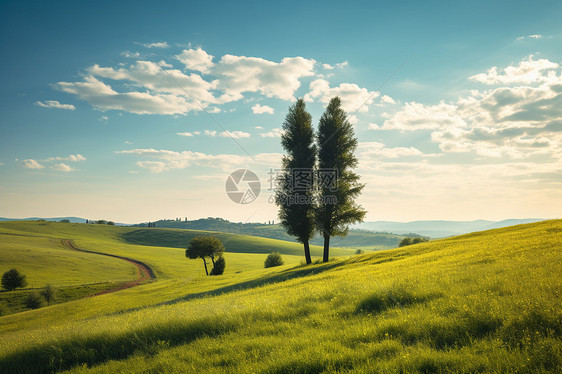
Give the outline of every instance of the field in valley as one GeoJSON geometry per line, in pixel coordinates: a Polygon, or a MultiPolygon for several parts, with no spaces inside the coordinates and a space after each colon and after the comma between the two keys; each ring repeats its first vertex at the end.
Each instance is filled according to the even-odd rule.
{"type": "MultiPolygon", "coordinates": [[[[136,268],[124,260],[72,250],[60,244],[62,239],[70,239],[77,248],[133,258],[151,266],[157,278],[137,287],[93,297],[85,297],[34,310],[0,316],[0,372],[202,372],[279,373],[302,372],[559,372],[562,367],[562,220],[557,220],[505,228],[355,256],[352,249],[340,248],[332,254],[341,257],[325,264],[300,266],[302,247],[298,244],[270,239],[220,233],[216,234],[225,243],[227,267],[224,276],[205,277],[201,260],[186,260],[184,250],[190,237],[202,233],[194,230],[151,229],[40,222],[0,222],[0,272],[16,267],[28,276],[29,287],[43,287],[46,283],[77,288],[85,284],[113,285],[136,278],[136,268]],[[287,265],[263,269],[265,255],[273,250],[281,251],[287,265]]],[[[0,293],[0,303],[30,291],[26,289],[0,293]]],[[[313,247],[313,255],[320,255],[320,247],[313,247]]]]}

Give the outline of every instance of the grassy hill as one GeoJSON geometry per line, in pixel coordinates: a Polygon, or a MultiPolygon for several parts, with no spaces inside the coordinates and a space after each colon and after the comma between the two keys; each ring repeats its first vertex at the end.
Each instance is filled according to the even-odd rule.
{"type": "MultiPolygon", "coordinates": [[[[146,229],[88,224],[61,223],[36,221],[15,221],[11,222],[0,222],[0,274],[14,267],[27,276],[28,287],[11,292],[0,292],[0,315],[28,310],[22,303],[31,290],[40,289],[50,284],[57,288],[59,294],[58,301],[63,302],[94,294],[114,287],[118,284],[135,279],[138,270],[130,263],[114,258],[72,250],[61,244],[61,239],[72,239],[78,248],[86,250],[132,258],[150,264],[159,279],[172,279],[203,271],[202,262],[193,260],[189,261],[185,258],[185,248],[192,237],[198,235],[216,235],[224,242],[226,248],[227,274],[240,273],[262,268],[267,253],[278,251],[282,253],[287,264],[298,264],[302,259],[302,245],[282,241],[241,235],[196,231],[192,230],[146,229]]],[[[335,255],[351,254],[353,250],[341,249],[335,251],[335,255]]],[[[314,255],[320,255],[321,248],[313,247],[314,255]]]]}
{"type": "MultiPolygon", "coordinates": [[[[84,299],[0,318],[0,372],[47,372],[68,370],[72,372],[261,372],[265,373],[318,372],[560,372],[562,365],[562,255],[562,221],[557,220],[482,232],[305,267],[286,266],[270,269],[249,269],[241,273],[231,272],[221,277],[204,277],[200,271],[180,277],[160,259],[160,271],[169,275],[155,282],[112,294],[84,299]]],[[[146,246],[133,246],[115,238],[121,251],[157,259],[158,251],[146,246]]],[[[86,246],[88,239],[84,237],[78,243],[86,246]]]]}
{"type": "MultiPolygon", "coordinates": [[[[285,229],[278,224],[246,223],[240,223],[232,222],[219,218],[208,218],[189,221],[173,220],[162,220],[155,222],[157,228],[168,228],[222,232],[234,233],[281,240],[296,243],[295,238],[287,234],[285,229]]],[[[361,248],[375,250],[395,248],[405,236],[388,233],[376,233],[363,230],[351,230],[345,238],[335,237],[331,239],[331,247],[361,248]]],[[[311,245],[323,246],[323,238],[317,235],[309,241],[311,245]]],[[[140,224],[135,227],[146,227],[146,224],[140,224]]]]}

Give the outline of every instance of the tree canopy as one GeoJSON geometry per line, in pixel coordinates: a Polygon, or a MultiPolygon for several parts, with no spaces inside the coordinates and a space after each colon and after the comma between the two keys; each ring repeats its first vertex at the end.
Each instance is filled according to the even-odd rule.
{"type": "Polygon", "coordinates": [[[185,253],[186,257],[190,259],[195,259],[200,258],[203,260],[205,269],[207,275],[210,275],[207,268],[206,257],[210,257],[215,266],[215,259],[221,257],[225,249],[221,241],[215,237],[209,236],[199,236],[191,239],[189,246],[185,253]]]}

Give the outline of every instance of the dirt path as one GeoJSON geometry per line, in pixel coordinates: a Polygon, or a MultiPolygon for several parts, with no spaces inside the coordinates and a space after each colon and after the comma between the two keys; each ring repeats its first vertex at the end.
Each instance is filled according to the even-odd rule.
{"type": "Polygon", "coordinates": [[[141,284],[150,280],[155,280],[156,277],[152,269],[146,264],[140,261],[133,259],[121,256],[99,252],[92,251],[81,249],[75,247],[71,240],[64,239],[60,241],[62,245],[70,249],[82,252],[89,253],[111,257],[120,259],[128,262],[134,265],[137,269],[137,279],[130,281],[124,282],[120,284],[116,287],[112,289],[102,291],[93,295],[94,296],[110,293],[137,286],[141,284]]]}

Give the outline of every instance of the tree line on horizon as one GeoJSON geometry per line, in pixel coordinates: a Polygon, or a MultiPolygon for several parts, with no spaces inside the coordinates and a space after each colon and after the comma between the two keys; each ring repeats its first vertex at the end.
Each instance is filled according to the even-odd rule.
{"type": "Polygon", "coordinates": [[[341,100],[337,96],[332,98],[320,119],[317,131],[312,128],[312,116],[307,112],[304,100],[300,99],[290,108],[284,122],[281,144],[286,153],[282,161],[282,171],[278,177],[275,198],[279,211],[280,224],[304,246],[306,264],[312,263],[309,243],[317,231],[324,238],[323,255],[323,262],[329,261],[330,238],[334,236],[347,236],[350,224],[364,221],[366,211],[355,202],[365,185],[359,182],[359,176],[352,171],[357,165],[358,161],[354,154],[358,144],[353,128],[341,106],[341,100]]]}

